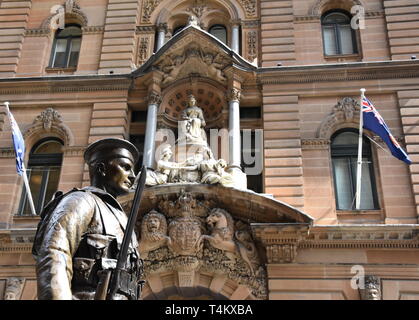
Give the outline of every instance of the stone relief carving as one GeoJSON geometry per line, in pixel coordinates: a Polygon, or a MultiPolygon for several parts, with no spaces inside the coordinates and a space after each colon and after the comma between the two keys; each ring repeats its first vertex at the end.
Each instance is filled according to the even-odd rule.
{"type": "Polygon", "coordinates": [[[194,15],[199,19],[201,18],[203,14],[208,8],[204,0],[195,0],[193,4],[188,8],[187,7],[187,11],[192,13],[194,15]]]}
{"type": "Polygon", "coordinates": [[[155,250],[163,246],[167,245],[171,246],[171,238],[167,236],[167,222],[165,216],[155,210],[151,210],[144,218],[141,227],[141,240],[139,243],[139,249],[144,256],[145,257],[149,251],[155,250]]]}
{"type": "Polygon", "coordinates": [[[381,300],[381,281],[379,277],[370,275],[366,275],[364,278],[365,283],[364,284],[364,289],[359,289],[360,293],[360,296],[361,300],[381,300]]]}
{"type": "Polygon", "coordinates": [[[256,0],[239,0],[240,3],[244,9],[247,17],[253,17],[257,16],[257,11],[256,7],[257,5],[256,0]]]}
{"type": "MultiPolygon", "coordinates": [[[[80,24],[82,27],[86,27],[88,24],[88,19],[86,15],[81,9],[81,7],[77,4],[75,0],[66,0],[62,7],[67,18],[72,17],[70,18],[75,18],[80,24]]],[[[41,26],[41,29],[50,29],[52,20],[57,17],[57,12],[50,16],[45,20],[43,22],[41,26]]]]}
{"type": "Polygon", "coordinates": [[[142,15],[142,21],[145,22],[150,22],[150,19],[151,15],[156,7],[158,6],[161,1],[162,0],[147,0],[143,2],[142,15]]]}
{"type": "Polygon", "coordinates": [[[253,62],[257,56],[257,31],[249,31],[247,34],[247,38],[248,56],[248,60],[253,62]]]}
{"type": "Polygon", "coordinates": [[[37,133],[39,131],[56,132],[64,141],[66,146],[70,146],[74,145],[74,139],[73,135],[71,131],[68,127],[63,121],[61,116],[57,111],[50,107],[45,110],[39,115],[35,118],[32,124],[24,130],[23,135],[25,139],[30,136],[37,133]]]}
{"type": "Polygon", "coordinates": [[[359,121],[355,118],[359,116],[359,102],[351,97],[345,97],[338,102],[333,108],[332,112],[325,118],[319,128],[317,136],[318,138],[329,139],[334,130],[335,127],[342,123],[350,123],[359,121]]]}
{"type": "Polygon", "coordinates": [[[163,72],[163,79],[162,84],[168,84],[179,78],[185,77],[190,75],[199,73],[202,76],[206,76],[222,83],[225,83],[227,79],[223,71],[224,68],[227,64],[227,60],[219,54],[209,50],[210,49],[201,49],[196,45],[191,45],[182,53],[171,56],[167,56],[162,62],[157,65],[158,69],[163,72]]]}
{"type": "Polygon", "coordinates": [[[43,128],[47,131],[50,131],[54,122],[59,123],[63,122],[62,121],[61,115],[55,110],[52,108],[48,108],[44,111],[39,115],[38,115],[34,121],[34,123],[38,122],[42,124],[43,128]]]}
{"type": "Polygon", "coordinates": [[[148,53],[147,55],[149,44],[149,38],[147,37],[142,37],[140,40],[138,54],[138,64],[140,65],[144,64],[148,57],[148,53]]]}
{"type": "Polygon", "coordinates": [[[247,285],[254,296],[260,299],[266,299],[267,295],[266,286],[266,272],[261,262],[251,234],[249,224],[233,218],[231,214],[224,209],[218,207],[214,200],[199,199],[191,194],[183,190],[176,198],[163,196],[167,198],[159,202],[158,207],[144,216],[138,227],[141,231],[140,252],[144,258],[146,276],[158,273],[172,271],[184,272],[203,271],[215,273],[223,273],[240,284],[247,285]]]}
{"type": "Polygon", "coordinates": [[[20,277],[12,277],[7,279],[6,286],[4,294],[4,300],[19,300],[21,296],[23,289],[25,281],[25,279],[20,277]]]}

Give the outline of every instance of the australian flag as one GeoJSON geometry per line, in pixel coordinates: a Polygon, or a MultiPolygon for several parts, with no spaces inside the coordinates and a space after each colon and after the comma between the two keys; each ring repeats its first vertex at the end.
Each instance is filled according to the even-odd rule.
{"type": "Polygon", "coordinates": [[[367,129],[371,131],[380,136],[382,140],[386,143],[392,154],[392,155],[408,164],[411,164],[411,160],[405,151],[404,151],[391,133],[388,127],[381,116],[370,101],[365,97],[363,97],[362,102],[363,128],[367,129]]]}
{"type": "Polygon", "coordinates": [[[24,165],[25,145],[24,140],[18,125],[11,112],[8,109],[8,114],[10,121],[12,133],[12,137],[15,151],[16,155],[16,164],[17,174],[22,175],[24,171],[24,165]]]}

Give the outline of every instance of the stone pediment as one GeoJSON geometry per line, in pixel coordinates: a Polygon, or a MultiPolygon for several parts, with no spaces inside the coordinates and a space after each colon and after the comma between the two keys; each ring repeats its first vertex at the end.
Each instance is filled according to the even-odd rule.
{"type": "Polygon", "coordinates": [[[153,70],[159,70],[163,75],[162,82],[162,86],[165,87],[177,80],[183,79],[192,76],[199,76],[209,78],[222,84],[226,84],[227,78],[226,70],[231,66],[241,73],[252,72],[256,70],[256,66],[248,62],[215,37],[202,29],[193,25],[189,25],[175,35],[144,64],[137,70],[133,72],[134,77],[140,77],[148,73],[153,70]]]}
{"type": "MultiPolygon", "coordinates": [[[[311,225],[314,219],[307,214],[281,201],[256,193],[250,190],[240,190],[219,185],[191,184],[167,184],[158,186],[146,188],[144,191],[139,216],[140,217],[152,210],[157,208],[162,201],[176,199],[183,191],[191,194],[196,199],[206,202],[209,207],[217,206],[229,211],[232,216],[239,219],[253,223],[295,223],[311,225]]],[[[129,195],[119,198],[120,203],[122,204],[126,212],[129,212],[134,193],[129,194],[129,195]]]]}

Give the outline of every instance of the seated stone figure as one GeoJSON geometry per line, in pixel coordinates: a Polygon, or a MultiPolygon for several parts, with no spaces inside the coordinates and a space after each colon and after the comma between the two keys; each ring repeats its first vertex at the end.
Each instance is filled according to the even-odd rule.
{"type": "Polygon", "coordinates": [[[210,148],[206,148],[204,151],[204,160],[200,164],[200,169],[202,173],[201,183],[211,184],[215,184],[219,183],[225,186],[232,186],[234,182],[232,177],[229,173],[225,171],[227,164],[224,159],[215,160],[213,156],[212,152],[210,148]]]}
{"type": "Polygon", "coordinates": [[[168,183],[174,182],[178,182],[179,178],[179,170],[190,171],[195,170],[197,166],[191,166],[186,164],[178,163],[171,161],[172,156],[173,154],[169,145],[163,149],[160,159],[157,163],[157,167],[155,171],[147,170],[147,175],[146,184],[150,186],[158,185],[168,183]]]}

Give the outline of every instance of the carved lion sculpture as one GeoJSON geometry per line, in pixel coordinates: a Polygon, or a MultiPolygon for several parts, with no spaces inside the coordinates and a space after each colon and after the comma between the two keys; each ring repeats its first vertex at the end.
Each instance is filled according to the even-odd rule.
{"type": "Polygon", "coordinates": [[[171,239],[167,235],[167,223],[166,219],[164,215],[152,209],[148,214],[144,216],[141,226],[141,238],[139,244],[139,250],[141,254],[147,255],[148,252],[155,250],[166,245],[171,246],[171,239]]]}
{"type": "Polygon", "coordinates": [[[215,208],[210,213],[206,220],[208,226],[211,232],[211,235],[202,235],[200,240],[207,240],[212,246],[225,252],[227,256],[231,259],[238,255],[247,263],[253,275],[254,273],[254,269],[249,257],[248,251],[244,245],[236,239],[234,239],[235,234],[234,231],[234,221],[230,214],[225,209],[215,208]]]}

